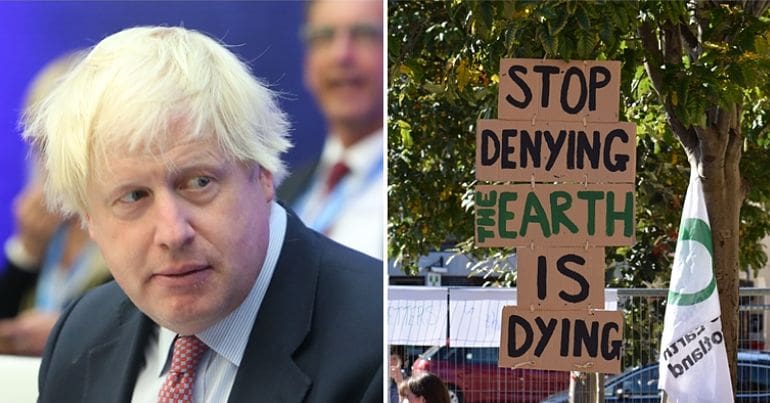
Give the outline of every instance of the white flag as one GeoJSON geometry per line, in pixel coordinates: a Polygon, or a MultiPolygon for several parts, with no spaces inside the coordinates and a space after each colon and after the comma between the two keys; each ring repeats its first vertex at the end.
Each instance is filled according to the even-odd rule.
{"type": "Polygon", "coordinates": [[[713,267],[713,251],[711,233],[701,181],[697,174],[693,173],[687,191],[675,254],[665,315],[664,328],[661,340],[661,352],[659,360],[659,387],[667,392],[670,403],[711,402],[718,403],[733,402],[733,393],[720,317],[721,312],[713,267]]]}

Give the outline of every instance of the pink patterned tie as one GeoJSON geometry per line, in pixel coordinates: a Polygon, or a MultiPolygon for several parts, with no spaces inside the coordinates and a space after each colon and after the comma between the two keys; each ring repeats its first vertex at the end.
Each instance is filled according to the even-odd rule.
{"type": "Polygon", "coordinates": [[[194,336],[179,336],[174,343],[171,367],[159,394],[158,403],[192,403],[192,394],[196,371],[196,368],[201,357],[208,348],[201,340],[194,336]]]}

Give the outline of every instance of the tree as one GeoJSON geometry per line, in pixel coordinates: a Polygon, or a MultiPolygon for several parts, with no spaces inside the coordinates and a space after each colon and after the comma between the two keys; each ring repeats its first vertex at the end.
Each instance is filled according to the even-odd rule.
{"type": "MultiPolygon", "coordinates": [[[[496,260],[511,252],[506,250],[480,250],[473,247],[473,206],[475,125],[478,118],[496,118],[499,60],[505,57],[622,60],[621,115],[637,124],[637,242],[633,247],[619,248],[607,256],[615,285],[667,284],[681,208],[690,168],[703,177],[714,243],[714,261],[732,377],[735,382],[739,270],[759,270],[768,260],[759,243],[770,231],[767,209],[770,198],[770,179],[765,171],[770,161],[768,128],[770,84],[770,18],[767,1],[718,2],[667,1],[601,2],[559,1],[535,2],[454,2],[448,3],[397,2],[389,4],[389,152],[389,255],[412,272],[419,256],[449,243],[460,253],[496,260]]],[[[516,281],[510,270],[503,270],[502,282],[516,281]]]]}

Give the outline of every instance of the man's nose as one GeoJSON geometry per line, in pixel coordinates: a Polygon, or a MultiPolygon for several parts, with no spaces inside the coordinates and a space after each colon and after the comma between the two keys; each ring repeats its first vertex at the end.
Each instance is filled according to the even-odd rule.
{"type": "Polygon", "coordinates": [[[331,51],[335,60],[344,63],[349,62],[354,59],[356,43],[355,39],[351,33],[345,30],[340,30],[333,40],[331,51]]]}
{"type": "Polygon", "coordinates": [[[191,224],[189,207],[178,197],[172,193],[156,193],[155,204],[156,215],[155,238],[155,243],[164,249],[174,251],[182,248],[191,242],[195,235],[195,231],[191,224]]]}

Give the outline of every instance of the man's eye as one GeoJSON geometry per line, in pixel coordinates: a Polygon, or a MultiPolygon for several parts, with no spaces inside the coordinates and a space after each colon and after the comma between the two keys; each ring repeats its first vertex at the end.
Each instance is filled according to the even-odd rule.
{"type": "Polygon", "coordinates": [[[382,41],[382,28],[374,25],[362,24],[357,24],[346,27],[333,27],[329,26],[315,27],[307,27],[302,32],[303,40],[311,47],[321,47],[330,45],[338,37],[348,36],[355,44],[362,45],[370,45],[382,41]]]}
{"type": "Polygon", "coordinates": [[[334,38],[335,34],[335,30],[330,27],[307,27],[302,33],[303,40],[311,47],[316,46],[321,46],[330,43],[334,38]]]}
{"type": "Polygon", "coordinates": [[[120,202],[125,203],[134,203],[147,196],[147,192],[143,190],[135,190],[127,193],[122,196],[119,200],[120,202]]]}
{"type": "Polygon", "coordinates": [[[376,26],[361,24],[355,25],[350,28],[350,34],[354,41],[359,42],[374,42],[382,40],[382,29],[376,26]]]}
{"type": "Polygon", "coordinates": [[[192,178],[186,183],[186,187],[190,189],[201,189],[206,187],[212,182],[212,178],[207,176],[197,176],[192,178]]]}

